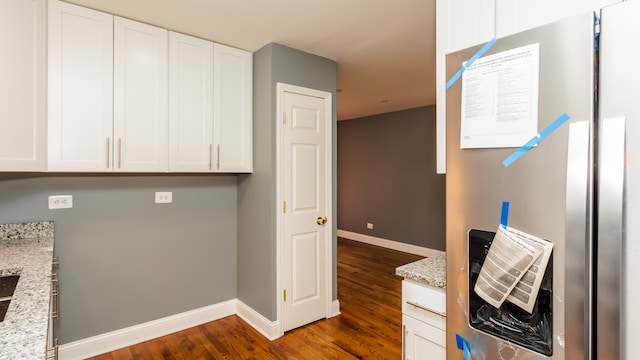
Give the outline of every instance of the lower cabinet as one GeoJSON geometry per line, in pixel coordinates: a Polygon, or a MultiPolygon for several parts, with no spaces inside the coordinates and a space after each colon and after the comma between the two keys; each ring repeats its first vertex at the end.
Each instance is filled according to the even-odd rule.
{"type": "Polygon", "coordinates": [[[446,360],[446,290],[425,285],[409,280],[404,280],[402,284],[402,309],[403,315],[402,319],[403,333],[403,360],[425,359],[436,360],[446,360]]]}
{"type": "Polygon", "coordinates": [[[403,359],[407,360],[422,359],[431,359],[435,360],[442,359],[446,359],[446,332],[421,321],[410,316],[403,315],[402,319],[403,327],[403,359]]]}

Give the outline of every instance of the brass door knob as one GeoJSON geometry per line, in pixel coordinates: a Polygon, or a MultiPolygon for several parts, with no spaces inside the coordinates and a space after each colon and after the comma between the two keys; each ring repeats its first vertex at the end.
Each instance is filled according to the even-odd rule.
{"type": "Polygon", "coordinates": [[[318,225],[322,225],[326,224],[327,221],[327,217],[317,217],[316,222],[318,225]]]}

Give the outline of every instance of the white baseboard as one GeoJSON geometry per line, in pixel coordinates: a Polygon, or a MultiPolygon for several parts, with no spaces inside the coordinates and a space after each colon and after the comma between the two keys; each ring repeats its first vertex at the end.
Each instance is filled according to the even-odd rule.
{"type": "Polygon", "coordinates": [[[280,338],[278,322],[274,322],[269,320],[259,313],[241,301],[237,299],[237,308],[236,315],[242,319],[264,336],[271,341],[280,338]]]}
{"type": "Polygon", "coordinates": [[[337,236],[373,245],[384,247],[390,249],[427,257],[432,257],[447,254],[442,251],[399,242],[357,233],[338,229],[337,232],[337,236]]]}
{"type": "Polygon", "coordinates": [[[159,337],[226,317],[235,314],[237,299],[228,301],[197,309],[129,327],[66,344],[59,347],[59,359],[68,360],[84,359],[159,337]]]}
{"type": "Polygon", "coordinates": [[[339,315],[341,314],[340,309],[340,304],[338,299],[334,300],[333,299],[331,311],[331,316],[329,317],[334,317],[339,315]]]}

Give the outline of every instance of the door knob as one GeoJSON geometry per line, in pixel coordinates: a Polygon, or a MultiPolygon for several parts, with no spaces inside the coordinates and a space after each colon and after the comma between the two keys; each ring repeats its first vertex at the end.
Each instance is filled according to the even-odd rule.
{"type": "Polygon", "coordinates": [[[327,221],[327,217],[317,217],[316,222],[318,225],[322,225],[326,224],[327,221]]]}

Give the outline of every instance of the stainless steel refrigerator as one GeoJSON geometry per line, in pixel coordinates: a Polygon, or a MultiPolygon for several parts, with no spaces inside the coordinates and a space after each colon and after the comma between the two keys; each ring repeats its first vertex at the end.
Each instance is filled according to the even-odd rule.
{"type": "MultiPolygon", "coordinates": [[[[598,13],[599,27],[593,13],[587,13],[497,40],[482,56],[489,56],[532,44],[539,44],[537,132],[547,128],[564,113],[570,120],[556,127],[534,147],[485,147],[461,148],[461,125],[464,78],[457,79],[447,91],[447,358],[451,360],[469,357],[474,360],[525,359],[635,359],[636,337],[640,332],[640,205],[640,1],[631,1],[605,8],[598,13]],[[502,202],[509,202],[508,226],[550,241],[555,245],[533,313],[519,311],[508,305],[494,309],[478,300],[472,285],[495,232],[504,217],[502,202]],[[522,156],[508,166],[502,162],[519,149],[522,156]]],[[[465,63],[481,50],[481,45],[447,55],[447,78],[453,78],[465,63]]]]}

